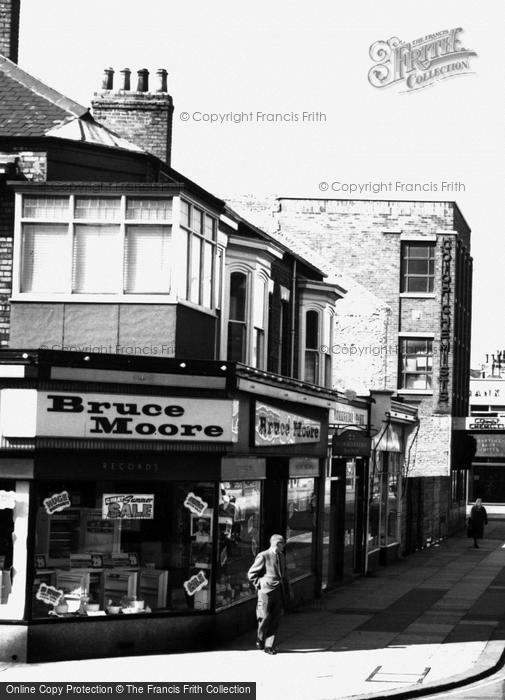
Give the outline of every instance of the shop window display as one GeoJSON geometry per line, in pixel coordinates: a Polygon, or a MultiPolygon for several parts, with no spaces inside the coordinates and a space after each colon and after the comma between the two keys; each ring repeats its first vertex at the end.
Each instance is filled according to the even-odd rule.
{"type": "Polygon", "coordinates": [[[315,537],[316,515],[317,510],[316,501],[315,478],[295,478],[289,480],[287,494],[287,507],[288,515],[287,532],[286,561],[288,569],[288,574],[291,579],[313,572],[313,545],[315,537]]]}
{"type": "Polygon", "coordinates": [[[0,480],[0,619],[22,619],[24,614],[25,600],[26,545],[28,514],[28,499],[29,487],[27,482],[8,480],[0,480]]]}
{"type": "Polygon", "coordinates": [[[216,590],[216,607],[221,608],[254,596],[247,579],[247,572],[259,549],[260,531],[261,481],[232,481],[220,483],[220,500],[218,512],[218,527],[219,533],[216,590]]]}
{"type": "Polygon", "coordinates": [[[212,541],[215,486],[211,483],[183,482],[157,482],[142,486],[128,482],[43,482],[37,485],[36,540],[35,574],[32,584],[32,618],[74,615],[100,616],[168,611],[195,611],[209,609],[212,574],[212,541]]]}

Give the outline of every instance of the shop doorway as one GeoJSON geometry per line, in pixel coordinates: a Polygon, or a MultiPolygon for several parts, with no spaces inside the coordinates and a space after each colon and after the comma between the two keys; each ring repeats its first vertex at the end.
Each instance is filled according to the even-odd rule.
{"type": "Polygon", "coordinates": [[[323,529],[323,588],[329,588],[353,577],[362,571],[365,516],[366,511],[364,494],[365,480],[365,460],[361,458],[333,458],[331,466],[331,472],[327,477],[325,484],[323,529]]]}

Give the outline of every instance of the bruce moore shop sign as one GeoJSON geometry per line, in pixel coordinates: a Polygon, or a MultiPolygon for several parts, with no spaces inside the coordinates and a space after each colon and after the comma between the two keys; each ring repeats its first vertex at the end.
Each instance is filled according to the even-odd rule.
{"type": "Polygon", "coordinates": [[[43,437],[120,439],[216,442],[235,442],[238,438],[236,433],[238,404],[230,400],[108,394],[44,392],[28,389],[3,389],[0,398],[0,429],[3,437],[43,437]]]}
{"type": "Polygon", "coordinates": [[[301,444],[319,442],[321,438],[321,423],[280,409],[264,403],[256,402],[255,429],[255,446],[262,446],[301,444]]]}

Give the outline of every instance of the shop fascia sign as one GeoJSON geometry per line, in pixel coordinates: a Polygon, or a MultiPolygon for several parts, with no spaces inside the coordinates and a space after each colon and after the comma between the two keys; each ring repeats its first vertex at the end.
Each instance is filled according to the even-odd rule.
{"type": "Polygon", "coordinates": [[[482,405],[505,404],[505,379],[472,379],[470,382],[470,389],[469,394],[470,402],[474,405],[482,405]]]}
{"type": "Polygon", "coordinates": [[[505,416],[501,416],[497,417],[492,417],[488,418],[484,417],[470,417],[465,419],[465,429],[469,430],[488,431],[492,431],[505,430],[505,416]]]}
{"type": "Polygon", "coordinates": [[[337,402],[332,405],[329,414],[329,421],[330,425],[349,425],[366,426],[368,422],[368,413],[366,409],[357,408],[343,403],[337,402]]]}
{"type": "Polygon", "coordinates": [[[262,402],[256,402],[255,429],[255,446],[273,446],[318,443],[321,438],[321,423],[296,414],[285,411],[262,402]]]}
{"type": "Polygon", "coordinates": [[[0,432],[5,438],[35,437],[86,438],[167,441],[214,442],[236,442],[238,438],[238,402],[232,400],[111,394],[72,392],[44,392],[31,389],[3,389],[0,396],[0,432]]]}

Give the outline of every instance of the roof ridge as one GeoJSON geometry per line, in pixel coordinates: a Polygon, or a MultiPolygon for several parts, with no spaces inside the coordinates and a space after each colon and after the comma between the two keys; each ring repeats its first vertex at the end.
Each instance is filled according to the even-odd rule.
{"type": "Polygon", "coordinates": [[[59,108],[73,117],[81,117],[88,113],[89,109],[63,95],[40,80],[22,69],[17,65],[4,56],[0,54],[0,69],[4,74],[59,108]]]}

